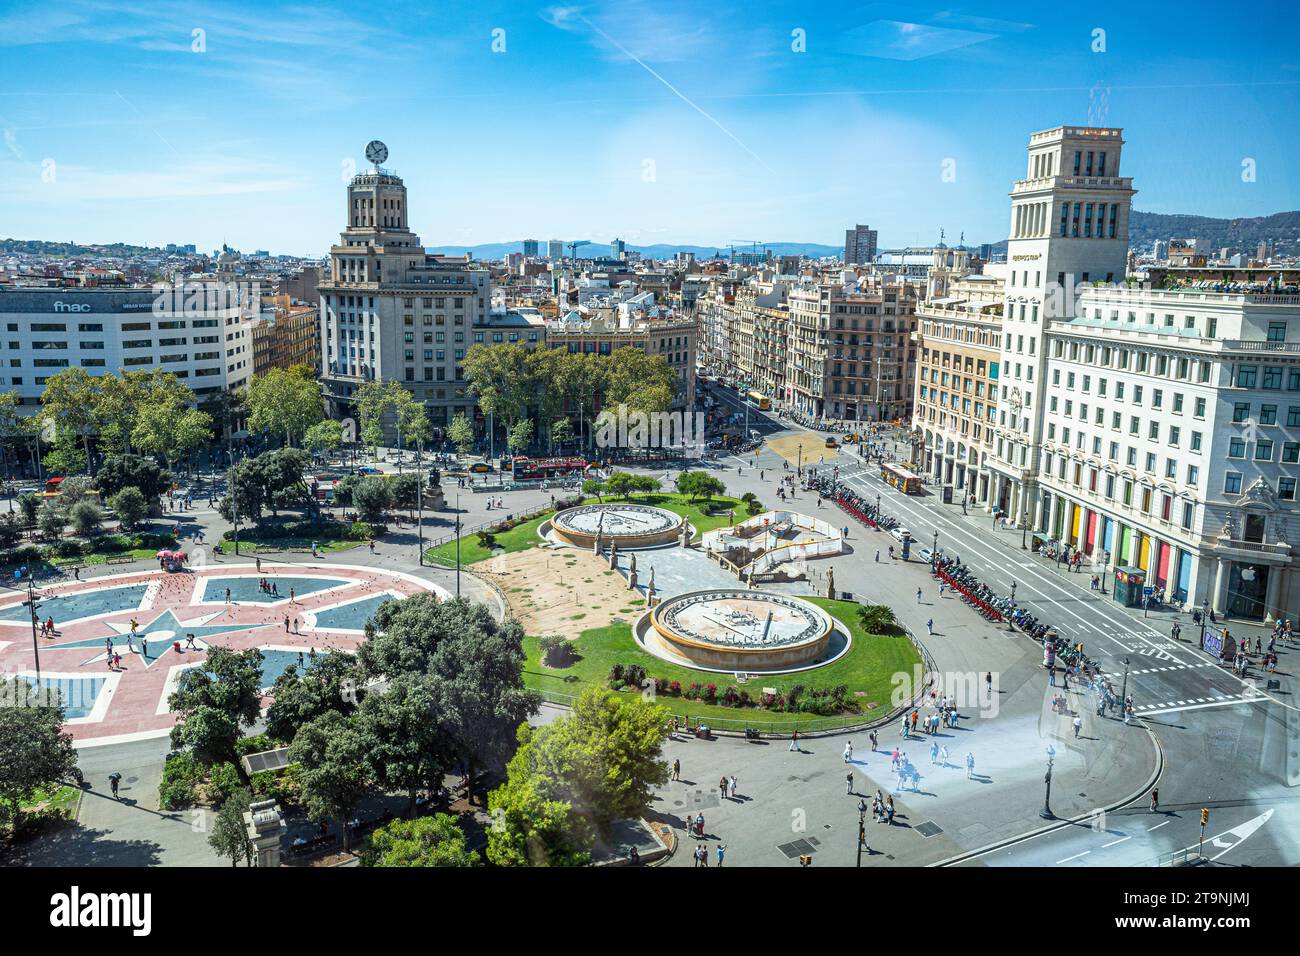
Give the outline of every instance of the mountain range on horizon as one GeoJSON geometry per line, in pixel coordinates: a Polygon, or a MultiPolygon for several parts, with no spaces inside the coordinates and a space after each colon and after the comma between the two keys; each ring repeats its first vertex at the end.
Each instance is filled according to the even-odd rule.
{"type": "MultiPolygon", "coordinates": [[[[1134,209],[1130,219],[1130,245],[1145,252],[1156,239],[1205,239],[1214,251],[1225,246],[1252,252],[1261,240],[1274,240],[1278,252],[1300,253],[1300,210],[1276,213],[1267,216],[1226,219],[1186,214],[1151,213],[1134,209]]],[[[112,255],[121,256],[164,253],[164,249],[119,242],[105,244],[9,239],[0,239],[0,253],[16,253],[73,256],[112,255]]],[[[488,261],[523,251],[523,239],[505,242],[462,245],[449,244],[426,246],[428,254],[461,256],[467,253],[474,259],[488,261]]],[[[625,244],[626,249],[648,258],[670,258],[679,252],[693,253],[700,259],[729,253],[730,245],[661,244],[647,245],[625,244]]],[[[783,241],[761,244],[775,255],[801,255],[813,258],[839,256],[844,246],[809,242],[783,241]]],[[[579,249],[579,255],[597,258],[603,246],[607,256],[610,243],[590,241],[579,249]]],[[[990,243],[994,250],[1005,250],[1006,239],[990,243]]],[[[978,249],[980,243],[967,242],[965,248],[978,249]]],[[[880,249],[899,248],[882,241],[880,249]]],[[[737,250],[747,251],[750,246],[736,245],[737,250]]],[[[547,240],[539,240],[544,249],[547,240]]]]}

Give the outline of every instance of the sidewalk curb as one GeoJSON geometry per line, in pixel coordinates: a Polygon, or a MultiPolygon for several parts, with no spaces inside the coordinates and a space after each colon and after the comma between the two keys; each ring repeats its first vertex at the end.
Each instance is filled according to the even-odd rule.
{"type": "MultiPolygon", "coordinates": [[[[982,855],[1053,832],[1089,819],[1093,815],[1089,813],[1070,818],[1060,819],[1039,828],[934,862],[926,865],[935,868],[953,866],[982,855]]],[[[1132,803],[1149,791],[1159,779],[1164,770],[1164,754],[1158,738],[1143,721],[1143,728],[1149,736],[1156,751],[1156,763],[1151,774],[1139,789],[1100,809],[1104,813],[1120,809],[1132,803]]]]}

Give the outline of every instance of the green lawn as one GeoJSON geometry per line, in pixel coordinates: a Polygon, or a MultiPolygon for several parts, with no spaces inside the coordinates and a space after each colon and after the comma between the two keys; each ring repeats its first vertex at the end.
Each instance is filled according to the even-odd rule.
{"type": "MultiPolygon", "coordinates": [[[[865,715],[889,713],[894,673],[910,673],[920,662],[919,654],[906,636],[866,635],[857,623],[857,603],[819,598],[804,598],[821,607],[846,626],[854,640],[848,653],[829,665],[802,673],[756,678],[743,687],[755,698],[765,686],[784,692],[798,683],[810,689],[827,689],[842,684],[849,688],[849,699],[855,701],[863,712],[829,719],[815,714],[774,712],[757,708],[734,708],[667,696],[659,698],[676,715],[705,718],[721,728],[723,721],[761,728],[816,723],[819,727],[860,723],[865,715]]],[[[691,683],[716,683],[720,693],[735,682],[732,675],[700,671],[669,663],[643,651],[632,636],[630,624],[619,622],[606,627],[583,631],[574,643],[580,659],[568,668],[556,669],[541,665],[538,637],[526,637],[525,683],[532,689],[551,695],[575,695],[592,685],[604,686],[612,664],[642,664],[650,676],[679,681],[684,688],[691,683]]]]}
{"type": "MultiPolygon", "coordinates": [[[[495,538],[497,547],[490,551],[481,546],[475,533],[460,538],[460,562],[462,566],[481,561],[496,555],[521,551],[535,546],[541,541],[536,529],[555,512],[549,511],[538,517],[522,523],[507,531],[496,533],[495,538]]],[[[457,558],[455,539],[426,551],[426,560],[446,566],[455,566],[457,558]]]]}
{"type": "Polygon", "coordinates": [[[686,518],[695,530],[695,540],[704,533],[730,524],[728,511],[735,509],[737,523],[749,517],[744,505],[737,498],[721,496],[708,501],[692,501],[686,496],[675,493],[639,494],[621,497],[605,496],[604,502],[627,502],[665,509],[686,518]]]}
{"type": "MultiPolygon", "coordinates": [[[[697,539],[704,532],[730,524],[727,513],[731,509],[735,509],[737,522],[748,516],[738,498],[718,497],[709,502],[692,502],[685,496],[674,493],[657,493],[627,497],[604,496],[604,502],[628,502],[663,508],[686,518],[695,529],[697,539]]],[[[508,531],[496,534],[496,549],[490,551],[480,546],[476,533],[461,537],[460,560],[462,567],[497,555],[519,551],[536,546],[541,540],[537,534],[538,527],[555,513],[549,511],[508,531]]],[[[454,539],[427,551],[425,560],[447,566],[456,566],[456,543],[454,539]]],[[[592,498],[586,498],[584,504],[598,503],[592,498]]]]}

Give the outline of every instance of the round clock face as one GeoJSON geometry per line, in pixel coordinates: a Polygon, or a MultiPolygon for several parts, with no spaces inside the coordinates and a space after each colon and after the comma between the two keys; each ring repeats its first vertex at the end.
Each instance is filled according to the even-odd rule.
{"type": "Polygon", "coordinates": [[[373,140],[365,147],[365,156],[371,162],[377,164],[381,164],[387,159],[388,153],[386,145],[382,142],[378,140],[373,140]]]}

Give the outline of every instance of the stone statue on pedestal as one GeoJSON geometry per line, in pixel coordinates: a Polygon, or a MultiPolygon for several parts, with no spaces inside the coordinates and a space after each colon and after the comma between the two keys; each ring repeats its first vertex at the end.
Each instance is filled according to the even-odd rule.
{"type": "Polygon", "coordinates": [[[609,565],[610,569],[617,569],[618,563],[618,551],[616,541],[611,541],[609,560],[609,565]]]}
{"type": "Polygon", "coordinates": [[[828,568],[827,579],[827,597],[832,599],[835,597],[834,580],[834,575],[833,566],[828,568]]]}

